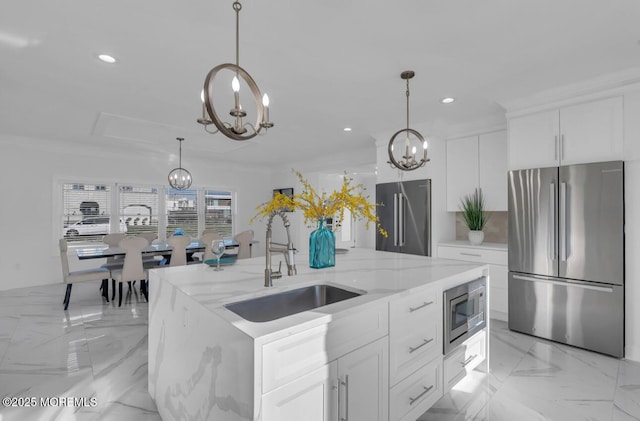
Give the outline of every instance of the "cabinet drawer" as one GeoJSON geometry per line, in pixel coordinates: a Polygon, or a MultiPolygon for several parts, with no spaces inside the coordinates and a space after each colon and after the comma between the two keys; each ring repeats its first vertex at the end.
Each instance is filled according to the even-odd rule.
{"type": "Polygon", "coordinates": [[[388,334],[388,312],[386,303],[336,319],[327,325],[319,326],[264,345],[262,349],[262,392],[266,393],[284,384],[328,363],[353,350],[388,334]]]}
{"type": "Polygon", "coordinates": [[[362,346],[372,342],[389,334],[389,324],[388,305],[385,303],[366,310],[357,312],[335,320],[329,323],[329,328],[327,334],[327,349],[328,357],[330,361],[338,358],[362,346]]]}
{"type": "Polygon", "coordinates": [[[441,312],[439,304],[439,295],[436,290],[433,288],[391,301],[389,305],[391,331],[411,323],[424,323],[429,320],[433,320],[438,317],[441,312]]]}
{"type": "Polygon", "coordinates": [[[444,359],[444,384],[447,391],[465,377],[465,375],[479,365],[486,357],[486,330],[482,330],[459,346],[449,355],[444,359]]]}
{"type": "Polygon", "coordinates": [[[399,421],[413,421],[428,409],[443,395],[442,386],[442,360],[439,358],[424,366],[395,386],[391,388],[389,401],[390,405],[390,420],[399,421]]]}
{"type": "Polygon", "coordinates": [[[329,362],[326,351],[326,341],[328,325],[322,325],[264,345],[262,349],[262,393],[266,393],[286,383],[325,365],[329,362]]]}
{"type": "Polygon", "coordinates": [[[482,263],[486,263],[507,266],[508,264],[508,256],[507,251],[491,250],[479,248],[462,247],[438,246],[438,257],[482,263]]]}
{"type": "Polygon", "coordinates": [[[428,319],[420,323],[406,325],[401,328],[395,329],[390,332],[390,383],[395,384],[420,367],[437,357],[442,355],[441,331],[439,322],[434,319],[428,319]]]}

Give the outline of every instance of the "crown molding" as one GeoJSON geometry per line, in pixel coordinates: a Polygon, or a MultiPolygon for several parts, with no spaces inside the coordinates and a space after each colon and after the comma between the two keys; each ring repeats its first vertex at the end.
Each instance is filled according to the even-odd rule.
{"type": "Polygon", "coordinates": [[[595,78],[552,89],[542,91],[526,97],[499,102],[507,111],[507,118],[523,114],[561,107],[567,105],[620,94],[631,90],[640,89],[640,68],[632,68],[624,71],[606,74],[595,78]]]}

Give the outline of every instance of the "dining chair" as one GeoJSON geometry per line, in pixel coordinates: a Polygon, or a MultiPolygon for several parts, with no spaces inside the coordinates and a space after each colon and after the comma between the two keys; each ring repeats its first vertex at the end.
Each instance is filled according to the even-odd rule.
{"type": "Polygon", "coordinates": [[[119,244],[119,247],[125,250],[124,263],[122,269],[118,269],[111,271],[111,278],[118,282],[119,296],[119,306],[121,306],[122,300],[122,282],[142,281],[140,288],[143,295],[147,298],[146,286],[147,270],[143,267],[142,252],[148,245],[148,241],[142,237],[125,237],[119,244]]]}
{"type": "MultiPolygon", "coordinates": [[[[105,235],[101,241],[110,247],[118,247],[119,243],[122,239],[126,238],[127,234],[125,233],[114,233],[105,235]]],[[[121,256],[111,256],[107,257],[107,261],[101,267],[109,270],[113,270],[122,269],[122,266],[125,259],[121,256]]],[[[103,282],[100,288],[102,291],[102,295],[106,298],[108,303],[108,280],[105,282],[103,282]]],[[[115,280],[112,280],[112,286],[113,292],[112,301],[115,297],[115,280]]]]}
{"type": "Polygon", "coordinates": [[[251,241],[253,240],[254,234],[253,230],[246,230],[235,235],[234,238],[239,244],[237,256],[238,260],[239,259],[251,258],[251,241]]]}
{"type": "Polygon", "coordinates": [[[158,237],[157,233],[151,232],[142,232],[136,235],[143,238],[144,238],[148,240],[149,244],[153,244],[151,243],[158,238],[158,237]]]}
{"type": "MultiPolygon", "coordinates": [[[[143,265],[146,269],[150,269],[159,266],[162,260],[162,256],[151,256],[147,257],[143,256],[143,265]]],[[[144,232],[137,234],[137,236],[145,239],[148,241],[148,245],[150,245],[158,238],[157,233],[149,232],[144,232]]]]}
{"type": "Polygon", "coordinates": [[[168,266],[179,266],[187,264],[186,253],[186,248],[191,242],[191,237],[186,235],[182,235],[180,236],[172,236],[167,239],[167,243],[172,247],[171,258],[168,266]]]}
{"type": "Polygon", "coordinates": [[[223,238],[217,231],[213,230],[212,231],[204,233],[201,238],[200,242],[204,244],[205,247],[203,255],[203,261],[209,260],[215,258],[213,254],[211,249],[212,243],[214,239],[221,239],[223,238]]]}
{"type": "Polygon", "coordinates": [[[71,272],[69,269],[68,254],[68,245],[65,238],[59,240],[60,255],[63,275],[63,282],[66,283],[66,288],[65,297],[63,302],[64,306],[64,311],[68,309],[72,287],[73,283],[87,281],[102,281],[104,285],[110,277],[110,271],[107,269],[102,267],[93,269],[81,270],[71,272]]]}

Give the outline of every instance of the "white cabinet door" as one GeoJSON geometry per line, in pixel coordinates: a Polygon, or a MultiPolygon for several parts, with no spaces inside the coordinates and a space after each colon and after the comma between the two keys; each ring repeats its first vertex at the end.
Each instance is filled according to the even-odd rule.
{"type": "Polygon", "coordinates": [[[560,125],[561,141],[560,155],[562,165],[614,160],[622,159],[623,139],[623,97],[615,97],[562,108],[560,112],[560,125]]]}
{"type": "Polygon", "coordinates": [[[558,153],[559,135],[559,110],[553,110],[512,118],[508,121],[509,138],[508,153],[510,170],[532,168],[557,166],[560,162],[558,153]]]}
{"type": "Polygon", "coordinates": [[[337,362],[334,361],[266,394],[262,398],[262,421],[298,421],[302,420],[317,421],[335,421],[337,417],[338,389],[336,381],[337,377],[337,362]]]}
{"type": "Polygon", "coordinates": [[[447,140],[447,168],[446,172],[447,178],[447,211],[455,212],[460,210],[460,201],[466,195],[472,194],[478,186],[478,136],[474,136],[464,138],[447,140]]]}
{"type": "Polygon", "coordinates": [[[388,338],[385,337],[348,354],[338,360],[338,373],[340,385],[338,420],[353,421],[380,421],[387,420],[389,409],[389,364],[388,351],[389,343],[388,338]]]}
{"type": "Polygon", "coordinates": [[[385,337],[348,354],[338,360],[338,373],[340,385],[339,390],[339,408],[338,421],[384,421],[388,419],[388,395],[389,391],[388,374],[388,338],[385,337]]]}
{"type": "Polygon", "coordinates": [[[509,122],[509,169],[513,170],[518,169],[546,167],[623,159],[623,97],[613,97],[523,116],[511,118],[509,122]]]}
{"type": "Polygon", "coordinates": [[[486,210],[491,211],[507,211],[508,206],[507,201],[507,138],[506,131],[500,131],[481,135],[480,134],[478,142],[478,160],[479,176],[478,185],[482,192],[486,202],[486,210]]]}

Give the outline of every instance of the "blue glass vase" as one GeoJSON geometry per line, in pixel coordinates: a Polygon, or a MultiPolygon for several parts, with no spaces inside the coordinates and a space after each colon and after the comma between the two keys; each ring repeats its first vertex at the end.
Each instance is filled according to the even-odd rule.
{"type": "Polygon", "coordinates": [[[326,227],[325,219],[320,219],[318,222],[318,228],[310,234],[309,245],[309,263],[311,268],[322,268],[335,266],[335,236],[333,232],[326,227]]]}

